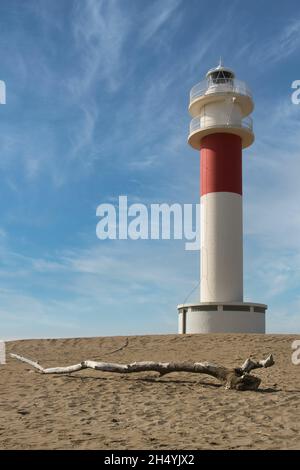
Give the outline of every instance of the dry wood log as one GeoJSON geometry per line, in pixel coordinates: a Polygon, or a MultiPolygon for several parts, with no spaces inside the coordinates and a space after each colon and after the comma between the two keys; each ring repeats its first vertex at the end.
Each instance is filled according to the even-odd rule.
{"type": "Polygon", "coordinates": [[[88,368],[104,372],[119,373],[123,374],[150,371],[158,372],[162,376],[174,372],[184,372],[206,374],[215,378],[224,384],[226,389],[247,390],[257,390],[261,382],[259,378],[249,374],[249,372],[255,369],[271,367],[274,363],[272,354],[264,360],[258,361],[253,361],[249,357],[241,367],[230,369],[207,362],[202,363],[198,362],[193,363],[189,362],[168,362],[164,363],[148,361],[146,362],[135,362],[128,364],[123,364],[103,362],[98,362],[87,360],[77,364],[65,367],[43,368],[39,363],[26,358],[17,354],[11,353],[11,357],[26,363],[37,369],[38,372],[44,374],[68,374],[88,368]]]}

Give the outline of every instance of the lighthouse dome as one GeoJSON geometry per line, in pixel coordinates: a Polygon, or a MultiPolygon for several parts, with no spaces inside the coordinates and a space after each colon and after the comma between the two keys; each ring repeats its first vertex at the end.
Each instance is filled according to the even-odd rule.
{"type": "Polygon", "coordinates": [[[223,66],[221,59],[220,62],[218,66],[209,70],[206,75],[206,79],[207,79],[209,85],[226,84],[234,83],[233,82],[235,76],[234,72],[229,68],[223,66]]]}

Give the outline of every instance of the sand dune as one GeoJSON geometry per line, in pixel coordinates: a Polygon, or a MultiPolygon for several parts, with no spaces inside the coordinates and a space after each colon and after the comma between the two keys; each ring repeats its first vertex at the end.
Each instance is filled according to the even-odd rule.
{"type": "Polygon", "coordinates": [[[284,335],[189,335],[137,336],[127,337],[112,337],[72,339],[26,340],[7,343],[8,352],[15,352],[40,361],[43,366],[67,365],[87,359],[121,362],[148,360],[168,361],[173,360],[210,361],[228,366],[239,366],[250,354],[260,360],[273,352],[276,363],[272,368],[254,372],[263,379],[259,392],[245,392],[227,391],[209,376],[178,373],[161,378],[154,373],[119,375],[97,372],[88,370],[75,373],[71,376],[44,376],[34,372],[25,364],[9,359],[7,365],[0,367],[0,449],[280,449],[300,449],[300,367],[291,363],[291,342],[300,337],[284,335]]]}

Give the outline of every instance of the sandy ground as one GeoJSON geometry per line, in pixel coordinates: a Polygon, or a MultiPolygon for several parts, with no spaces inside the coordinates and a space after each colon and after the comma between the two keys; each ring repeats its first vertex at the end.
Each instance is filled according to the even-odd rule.
{"type": "Polygon", "coordinates": [[[283,335],[191,335],[137,336],[127,337],[113,337],[72,339],[26,340],[7,343],[7,349],[39,361],[44,366],[68,365],[87,359],[120,362],[147,360],[168,361],[172,360],[211,361],[228,366],[239,366],[250,355],[260,360],[273,352],[276,363],[272,368],[254,372],[263,379],[259,392],[226,391],[216,380],[205,375],[178,373],[160,378],[154,373],[122,375],[85,370],[69,376],[48,376],[35,373],[25,364],[9,358],[7,365],[0,367],[0,449],[227,449],[300,449],[300,367],[291,363],[291,342],[300,337],[283,335]]]}

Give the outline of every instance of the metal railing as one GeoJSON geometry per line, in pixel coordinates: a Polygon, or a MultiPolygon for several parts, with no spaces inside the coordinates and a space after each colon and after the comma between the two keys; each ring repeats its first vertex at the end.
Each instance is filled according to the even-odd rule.
{"type": "Polygon", "coordinates": [[[247,129],[253,133],[253,122],[252,118],[248,116],[244,118],[239,122],[235,123],[236,122],[224,122],[224,120],[220,119],[220,122],[217,121],[208,116],[197,116],[191,120],[190,125],[190,134],[198,130],[218,127],[239,128],[247,129]]]}
{"type": "Polygon", "coordinates": [[[245,82],[235,79],[222,78],[218,78],[215,83],[211,81],[205,80],[198,83],[191,89],[190,94],[190,103],[194,101],[196,98],[213,93],[225,93],[230,92],[242,95],[248,96],[252,98],[251,92],[245,82]]]}

